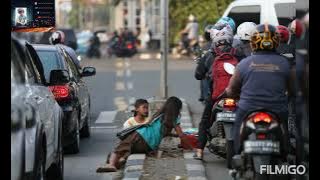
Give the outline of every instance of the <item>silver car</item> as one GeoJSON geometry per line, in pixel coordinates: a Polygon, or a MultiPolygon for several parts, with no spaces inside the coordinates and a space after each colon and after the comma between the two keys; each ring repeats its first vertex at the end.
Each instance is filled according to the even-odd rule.
{"type": "MultiPolygon", "coordinates": [[[[36,55],[33,48],[25,42],[22,42],[12,37],[11,58],[11,62],[17,66],[11,66],[11,72],[16,74],[12,76],[12,102],[19,102],[18,104],[26,107],[20,111],[24,114],[25,128],[23,133],[24,137],[25,148],[24,159],[20,160],[24,162],[24,179],[34,179],[38,180],[48,178],[63,180],[63,167],[64,161],[62,142],[62,124],[63,114],[61,109],[49,88],[45,84],[43,73],[43,69],[39,63],[39,59],[36,55]],[[18,76],[21,80],[20,82],[16,80],[18,76]]],[[[11,177],[15,176],[18,170],[12,170],[11,177]]],[[[19,151],[18,145],[16,145],[12,151],[19,151]]]]}

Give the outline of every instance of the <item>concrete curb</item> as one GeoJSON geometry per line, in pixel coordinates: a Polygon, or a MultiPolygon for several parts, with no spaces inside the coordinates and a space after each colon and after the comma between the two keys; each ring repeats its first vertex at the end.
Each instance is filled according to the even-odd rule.
{"type": "MultiPolygon", "coordinates": [[[[205,168],[202,161],[193,159],[193,152],[184,152],[184,156],[186,169],[188,174],[188,180],[207,180],[205,172],[205,168]]],[[[188,128],[193,128],[191,116],[188,104],[186,102],[184,99],[181,99],[183,103],[183,106],[181,114],[181,126],[183,130],[187,129],[188,128]]]]}
{"type": "Polygon", "coordinates": [[[123,180],[138,180],[141,178],[143,171],[143,167],[144,161],[146,157],[146,155],[144,154],[133,154],[129,156],[125,166],[123,180]]]}
{"type": "MultiPolygon", "coordinates": [[[[130,155],[126,163],[124,173],[123,180],[139,180],[141,177],[143,172],[143,168],[144,160],[146,159],[146,155],[144,154],[133,154],[131,155],[130,155]]],[[[205,173],[205,168],[202,162],[202,161],[197,160],[193,159],[193,152],[184,152],[184,156],[186,169],[188,174],[188,180],[207,180],[205,173]]],[[[183,130],[185,130],[193,127],[192,122],[191,116],[188,104],[187,104],[185,99],[181,98],[180,98],[183,104],[182,110],[181,113],[181,126],[183,130]]],[[[164,100],[158,100],[153,98],[149,98],[151,99],[148,99],[149,103],[155,102],[155,103],[163,101],[164,100]]],[[[131,102],[132,104],[135,99],[136,98],[132,98],[130,104],[131,102]]]]}

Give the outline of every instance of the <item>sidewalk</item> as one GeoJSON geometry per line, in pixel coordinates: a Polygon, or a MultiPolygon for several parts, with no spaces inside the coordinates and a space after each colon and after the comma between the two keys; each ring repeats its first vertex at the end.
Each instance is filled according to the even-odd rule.
{"type": "MultiPolygon", "coordinates": [[[[124,172],[123,180],[137,179],[146,180],[174,180],[178,179],[183,180],[206,180],[205,171],[204,166],[201,161],[195,160],[192,158],[193,152],[184,151],[184,150],[177,147],[180,142],[179,138],[167,137],[162,140],[159,149],[162,153],[159,158],[155,157],[149,157],[143,154],[132,154],[129,158],[126,164],[124,172]]],[[[183,103],[183,106],[181,114],[181,126],[184,130],[193,127],[191,120],[191,117],[188,105],[184,99],[181,99],[183,103]]],[[[150,114],[154,113],[162,104],[165,100],[155,99],[148,99],[150,106],[150,114]]]]}
{"type": "MultiPolygon", "coordinates": [[[[137,54],[132,57],[132,59],[137,60],[159,60],[161,59],[161,55],[160,51],[145,51],[147,50],[139,52],[137,54]]],[[[168,53],[168,59],[173,60],[192,60],[192,57],[184,56],[177,54],[176,55],[168,53]]]]}

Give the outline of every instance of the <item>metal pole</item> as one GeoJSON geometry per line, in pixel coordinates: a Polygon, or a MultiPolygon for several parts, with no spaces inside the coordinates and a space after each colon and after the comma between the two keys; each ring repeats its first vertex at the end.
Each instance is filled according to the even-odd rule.
{"type": "Polygon", "coordinates": [[[161,6],[160,4],[161,12],[161,30],[162,34],[161,41],[161,80],[160,78],[161,97],[165,99],[168,97],[167,77],[167,65],[168,57],[167,59],[168,53],[168,0],[161,0],[161,6]]]}

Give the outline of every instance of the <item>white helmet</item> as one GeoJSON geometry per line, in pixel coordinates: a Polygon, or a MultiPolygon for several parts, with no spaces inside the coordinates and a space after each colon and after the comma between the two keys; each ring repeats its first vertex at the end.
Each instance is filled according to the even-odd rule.
{"type": "Polygon", "coordinates": [[[224,28],[215,34],[215,37],[212,39],[214,44],[216,47],[223,44],[227,44],[232,45],[233,41],[233,35],[232,30],[229,29],[231,28],[226,27],[224,28]]]}
{"type": "Polygon", "coordinates": [[[195,20],[195,16],[191,14],[190,14],[188,18],[190,20],[188,21],[192,21],[191,22],[195,20]]]}
{"type": "Polygon", "coordinates": [[[251,22],[245,22],[241,24],[240,24],[237,29],[237,36],[238,36],[240,40],[250,40],[251,36],[253,33],[255,29],[256,25],[255,23],[251,22]]]}

